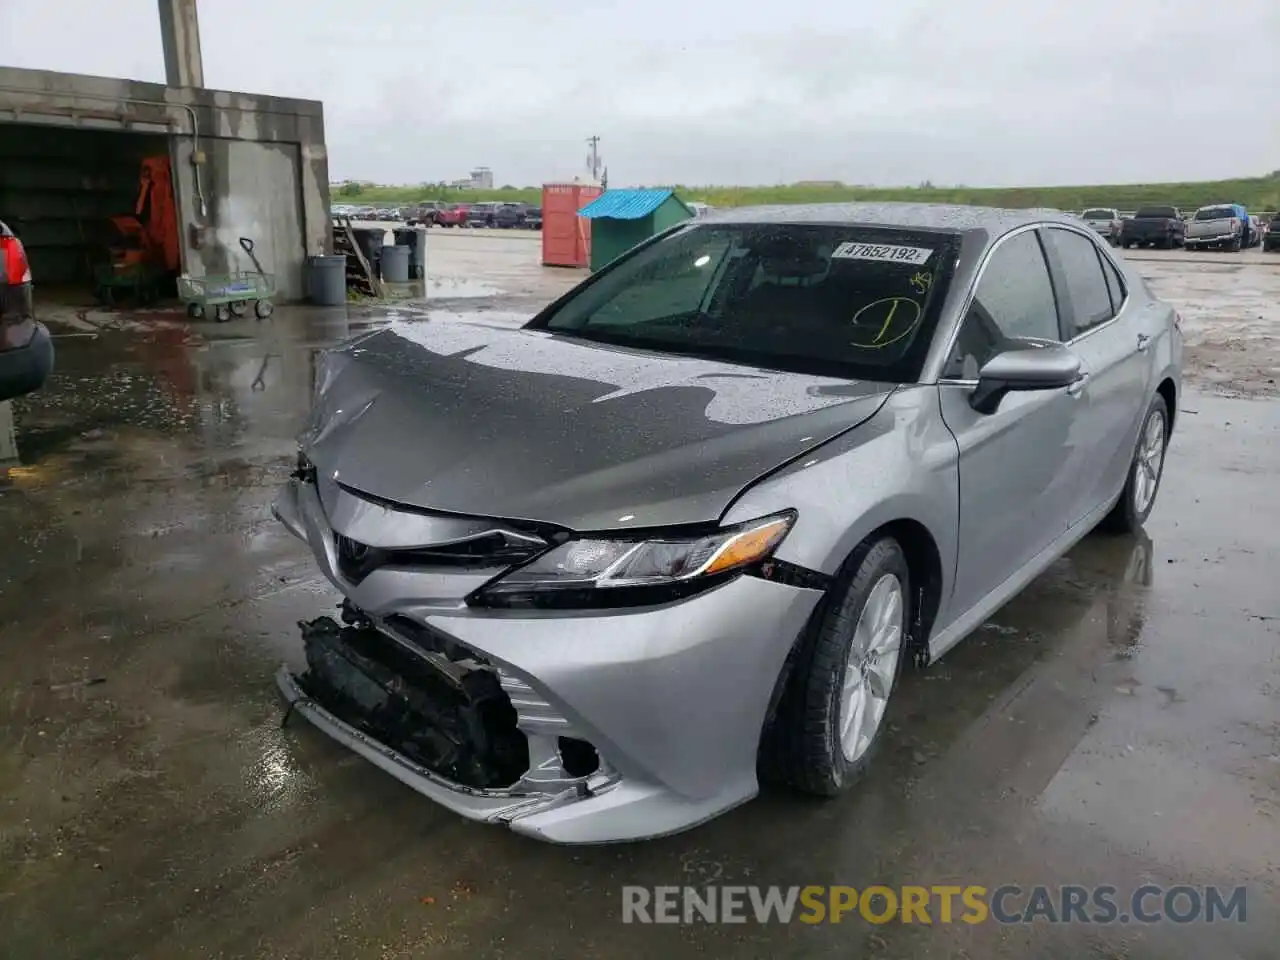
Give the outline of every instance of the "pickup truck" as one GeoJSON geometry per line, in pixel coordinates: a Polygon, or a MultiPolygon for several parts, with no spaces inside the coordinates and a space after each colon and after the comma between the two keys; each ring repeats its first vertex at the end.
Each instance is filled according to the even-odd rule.
{"type": "Polygon", "coordinates": [[[1120,232],[1120,245],[1127,249],[1132,246],[1148,245],[1166,249],[1183,244],[1185,232],[1185,224],[1177,208],[1170,206],[1151,206],[1140,208],[1132,217],[1122,221],[1120,232]]]}
{"type": "Polygon", "coordinates": [[[1119,240],[1122,219],[1118,211],[1113,208],[1091,208],[1083,211],[1081,216],[1093,230],[1105,239],[1112,246],[1116,246],[1119,240]]]}
{"type": "Polygon", "coordinates": [[[453,204],[438,212],[436,219],[437,224],[443,227],[459,227],[466,226],[468,222],[469,205],[463,204],[453,204]]]}
{"type": "Polygon", "coordinates": [[[1214,204],[1198,209],[1187,226],[1184,245],[1187,251],[1213,247],[1235,251],[1251,245],[1252,235],[1251,221],[1244,207],[1237,204],[1214,204]]]}

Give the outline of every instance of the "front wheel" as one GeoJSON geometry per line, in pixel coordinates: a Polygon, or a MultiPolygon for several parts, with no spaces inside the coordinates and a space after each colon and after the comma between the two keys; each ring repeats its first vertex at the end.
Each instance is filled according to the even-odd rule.
{"type": "Polygon", "coordinates": [[[827,598],[825,611],[812,634],[804,638],[776,720],[782,767],[794,787],[806,793],[832,797],[851,787],[866,767],[882,737],[890,696],[905,659],[910,603],[909,568],[901,548],[894,538],[884,537],[861,546],[851,557],[827,598]]]}
{"type": "Polygon", "coordinates": [[[1152,400],[1142,424],[1126,482],[1118,501],[1103,521],[1104,528],[1118,533],[1133,533],[1142,527],[1152,510],[1162,477],[1169,434],[1169,411],[1163,396],[1157,394],[1152,400]]]}

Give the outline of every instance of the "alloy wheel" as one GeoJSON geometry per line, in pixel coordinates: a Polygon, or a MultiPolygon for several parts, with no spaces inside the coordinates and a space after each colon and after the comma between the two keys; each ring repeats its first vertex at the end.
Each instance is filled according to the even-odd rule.
{"type": "Polygon", "coordinates": [[[1134,512],[1141,517],[1149,508],[1154,498],[1160,477],[1165,453],[1165,417],[1159,409],[1153,411],[1146,423],[1137,453],[1134,466],[1134,512]]]}
{"type": "Polygon", "coordinates": [[[883,719],[898,669],[905,625],[905,606],[902,585],[897,576],[885,573],[876,583],[867,597],[854,631],[841,692],[840,721],[840,740],[842,753],[849,763],[857,761],[871,745],[883,719]]]}

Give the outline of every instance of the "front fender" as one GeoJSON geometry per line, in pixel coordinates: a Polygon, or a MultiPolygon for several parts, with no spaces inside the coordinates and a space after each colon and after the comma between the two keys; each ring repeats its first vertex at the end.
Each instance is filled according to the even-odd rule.
{"type": "Polygon", "coordinates": [[[725,515],[725,522],[740,522],[788,508],[797,510],[797,523],[777,551],[778,558],[823,573],[834,574],[857,545],[876,530],[893,521],[910,520],[923,526],[937,546],[942,573],[941,596],[944,602],[950,596],[956,559],[959,503],[958,445],[942,420],[936,386],[914,385],[895,390],[875,416],[859,427],[814,450],[809,456],[762,480],[741,494],[725,515]]]}

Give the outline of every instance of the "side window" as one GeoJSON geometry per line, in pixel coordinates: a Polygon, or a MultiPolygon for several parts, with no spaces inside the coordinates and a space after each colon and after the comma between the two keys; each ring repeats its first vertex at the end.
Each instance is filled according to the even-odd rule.
{"type": "Polygon", "coordinates": [[[972,303],[962,323],[958,337],[943,376],[947,378],[976,379],[981,367],[1016,338],[1060,339],[1058,317],[1051,280],[1040,243],[1034,231],[1025,231],[1001,243],[992,253],[978,283],[972,303]]]}
{"type": "Polygon", "coordinates": [[[1111,300],[1113,312],[1118,312],[1126,296],[1127,291],[1124,282],[1115,266],[1105,257],[1101,257],[1104,275],[1111,300]]]}
{"type": "Polygon", "coordinates": [[[1064,276],[1065,290],[1061,291],[1064,313],[1068,320],[1068,338],[1073,337],[1111,319],[1113,315],[1112,300],[1103,271],[1101,259],[1093,240],[1073,231],[1051,228],[1045,232],[1064,276]]]}

